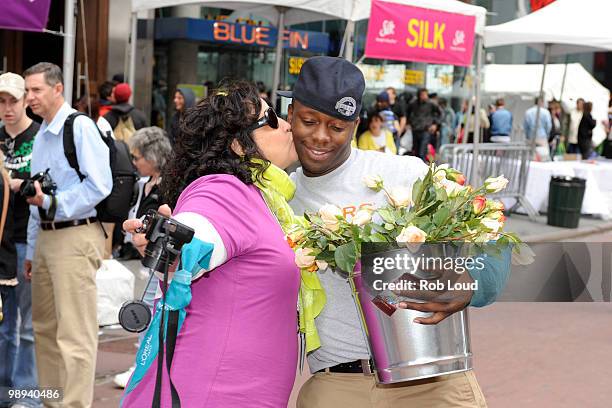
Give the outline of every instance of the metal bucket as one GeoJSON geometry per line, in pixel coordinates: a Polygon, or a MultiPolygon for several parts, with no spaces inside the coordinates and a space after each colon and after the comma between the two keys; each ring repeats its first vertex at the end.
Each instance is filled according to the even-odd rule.
{"type": "Polygon", "coordinates": [[[351,276],[356,304],[361,312],[362,321],[368,340],[378,382],[386,384],[410,381],[465,371],[472,369],[472,356],[467,309],[451,315],[437,325],[424,325],[413,322],[415,318],[430,315],[426,313],[404,309],[396,309],[373,295],[362,278],[361,271],[357,271],[351,276]]]}

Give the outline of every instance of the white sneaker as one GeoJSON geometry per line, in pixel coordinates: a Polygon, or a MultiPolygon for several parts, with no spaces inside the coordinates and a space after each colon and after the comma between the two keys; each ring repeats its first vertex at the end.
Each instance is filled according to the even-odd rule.
{"type": "Polygon", "coordinates": [[[135,366],[132,366],[126,371],[122,373],[115,375],[113,381],[116,386],[120,388],[124,388],[128,385],[129,380],[133,373],[135,369],[135,366]]]}

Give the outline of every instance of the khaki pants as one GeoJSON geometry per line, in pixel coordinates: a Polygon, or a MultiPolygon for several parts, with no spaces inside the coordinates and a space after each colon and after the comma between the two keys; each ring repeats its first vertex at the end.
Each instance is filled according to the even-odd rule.
{"type": "Polygon", "coordinates": [[[362,374],[320,373],[314,374],[301,388],[297,402],[297,408],[336,408],[340,407],[363,408],[486,408],[486,403],[481,390],[472,371],[468,371],[429,379],[390,385],[377,385],[374,376],[366,376],[362,374]]]}
{"type": "Polygon", "coordinates": [[[64,392],[63,403],[44,401],[46,407],[92,407],[98,336],[96,290],[95,274],[101,263],[104,246],[104,235],[99,223],[51,231],[40,230],[37,239],[32,271],[32,318],[35,337],[35,346],[40,387],[60,388],[64,392]]]}

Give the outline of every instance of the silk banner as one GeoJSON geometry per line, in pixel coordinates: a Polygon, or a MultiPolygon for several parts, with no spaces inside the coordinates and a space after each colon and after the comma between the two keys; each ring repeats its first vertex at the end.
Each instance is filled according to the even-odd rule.
{"type": "Polygon", "coordinates": [[[412,61],[463,66],[471,65],[473,52],[476,18],[471,16],[392,3],[377,0],[373,0],[367,35],[365,51],[366,57],[373,58],[403,61],[412,61]]]}

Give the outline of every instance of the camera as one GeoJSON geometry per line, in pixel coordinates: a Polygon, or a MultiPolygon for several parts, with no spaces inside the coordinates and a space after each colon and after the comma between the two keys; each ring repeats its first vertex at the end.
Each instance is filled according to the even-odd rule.
{"type": "Polygon", "coordinates": [[[21,185],[20,189],[20,193],[25,197],[32,197],[36,195],[36,192],[34,182],[37,181],[40,183],[42,192],[45,194],[50,195],[54,194],[57,188],[57,186],[49,174],[49,168],[44,172],[40,172],[34,175],[30,178],[24,181],[21,185]]]}
{"type": "Polygon", "coordinates": [[[163,272],[164,265],[171,265],[176,259],[183,245],[190,242],[195,234],[193,229],[173,219],[164,216],[153,210],[149,210],[144,217],[142,227],[136,231],[140,233],[144,233],[148,243],[145,249],[142,265],[150,269],[153,269],[159,272],[163,272]]]}

